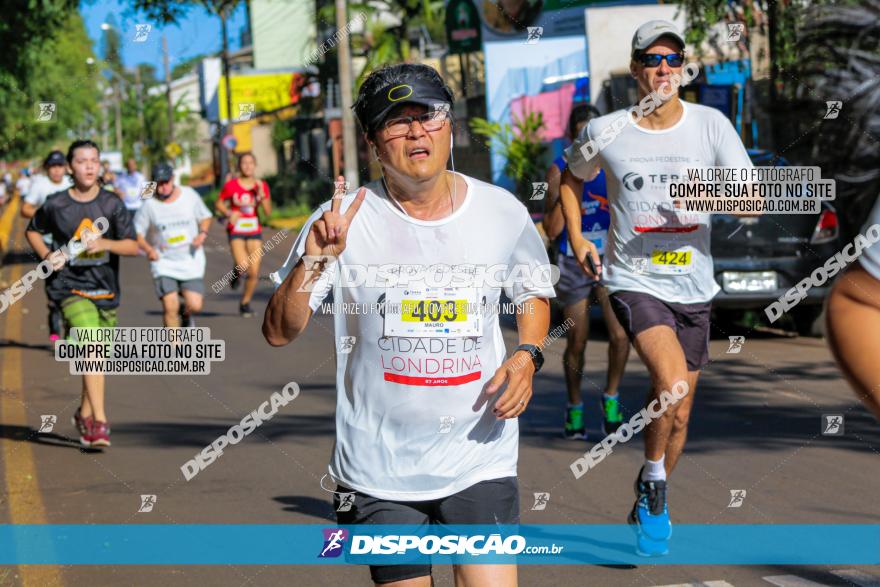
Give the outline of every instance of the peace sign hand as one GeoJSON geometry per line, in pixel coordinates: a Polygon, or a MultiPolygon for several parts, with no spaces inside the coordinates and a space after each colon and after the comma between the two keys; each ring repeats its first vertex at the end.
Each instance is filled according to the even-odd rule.
{"type": "MultiPolygon", "coordinates": [[[[366,195],[366,189],[363,187],[359,189],[355,198],[344,214],[340,213],[343,198],[345,194],[344,190],[338,187],[333,197],[330,210],[324,212],[320,218],[313,223],[306,241],[305,254],[312,256],[339,256],[345,250],[348,230],[366,195]]],[[[340,176],[336,185],[344,185],[344,178],[340,176]]]]}

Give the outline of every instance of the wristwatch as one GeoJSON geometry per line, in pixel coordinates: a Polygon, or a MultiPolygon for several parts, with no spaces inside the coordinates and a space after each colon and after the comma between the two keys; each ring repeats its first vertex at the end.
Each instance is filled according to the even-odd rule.
{"type": "Polygon", "coordinates": [[[540,348],[535,345],[529,344],[520,344],[515,350],[514,352],[525,351],[531,355],[532,361],[536,372],[540,371],[544,362],[544,357],[540,348]]]}

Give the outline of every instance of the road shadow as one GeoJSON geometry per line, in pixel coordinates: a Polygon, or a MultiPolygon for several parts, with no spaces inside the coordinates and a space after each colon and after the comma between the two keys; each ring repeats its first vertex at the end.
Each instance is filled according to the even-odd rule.
{"type": "Polygon", "coordinates": [[[2,265],[6,266],[22,264],[35,264],[39,262],[39,258],[32,251],[24,249],[13,249],[6,252],[5,253],[2,258],[2,265]]]}
{"type": "Polygon", "coordinates": [[[39,432],[35,429],[31,427],[12,425],[0,425],[0,438],[20,442],[30,442],[36,444],[42,445],[76,449],[82,452],[91,454],[104,452],[100,449],[94,449],[82,446],[78,440],[69,437],[54,433],[39,432]]]}
{"type": "Polygon", "coordinates": [[[282,505],[282,511],[306,515],[324,520],[330,520],[335,522],[335,514],[332,504],[332,499],[329,493],[326,501],[309,496],[296,495],[288,496],[278,496],[271,498],[276,502],[282,505]]]}
{"type": "MultiPolygon", "coordinates": [[[[170,422],[154,423],[129,423],[113,431],[114,437],[126,437],[128,443],[162,447],[187,447],[200,449],[210,444],[219,437],[227,434],[230,427],[240,424],[243,415],[231,416],[225,419],[209,418],[200,423],[194,420],[177,423],[170,422]]],[[[282,442],[288,438],[312,440],[316,443],[325,442],[318,437],[335,438],[335,414],[329,413],[321,416],[291,415],[277,415],[269,421],[264,422],[248,436],[248,442],[282,442]]]]}
{"type": "Polygon", "coordinates": [[[17,348],[31,350],[41,350],[54,352],[54,347],[48,343],[36,344],[28,343],[6,339],[0,339],[0,349],[5,348],[17,348]]]}
{"type": "MultiPolygon", "coordinates": [[[[784,365],[769,371],[751,361],[750,357],[723,360],[715,360],[708,365],[700,379],[690,420],[686,451],[691,454],[709,453],[736,448],[758,451],[779,451],[808,446],[840,449],[875,454],[880,442],[880,426],[847,389],[846,399],[833,403],[819,402],[815,391],[801,392],[796,384],[805,381],[835,386],[846,386],[832,360],[784,365]],[[844,414],[844,434],[837,436],[822,436],[821,431],[824,414],[844,414]],[[773,388],[767,391],[765,381],[770,377],[774,382],[773,388]],[[764,389],[756,388],[758,380],[764,389]]],[[[562,439],[565,400],[565,382],[562,374],[539,373],[535,379],[535,393],[525,414],[520,417],[521,441],[536,447],[566,449],[583,453],[604,438],[599,401],[605,381],[605,370],[587,368],[582,389],[589,442],[576,443],[562,439]]],[[[643,407],[649,384],[647,373],[625,373],[620,393],[626,421],[643,407]]]]}

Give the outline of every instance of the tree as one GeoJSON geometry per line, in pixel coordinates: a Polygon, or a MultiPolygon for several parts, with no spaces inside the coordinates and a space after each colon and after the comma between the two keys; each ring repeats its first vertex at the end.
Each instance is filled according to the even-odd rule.
{"type": "MultiPolygon", "coordinates": [[[[23,45],[5,45],[0,54],[0,120],[0,156],[10,158],[41,157],[50,146],[63,146],[73,135],[90,136],[98,126],[98,103],[101,99],[97,88],[98,70],[92,64],[95,60],[82,18],[74,5],[60,21],[53,25],[39,24],[45,30],[38,34],[39,46],[34,47],[32,41],[22,40],[23,45]],[[36,121],[37,104],[41,103],[55,103],[54,120],[48,123],[36,121]]],[[[19,19],[13,11],[8,16],[13,22],[19,19]]],[[[0,30],[0,38],[9,38],[6,30],[0,30]]],[[[37,18],[32,14],[26,14],[28,21],[37,18]]],[[[41,6],[56,6],[49,2],[43,2],[41,6]]]]}
{"type": "MultiPolygon", "coordinates": [[[[354,19],[356,15],[363,14],[366,18],[363,33],[352,34],[350,39],[354,54],[365,57],[367,62],[357,81],[358,86],[370,72],[383,66],[412,60],[414,56],[412,45],[412,41],[424,36],[425,31],[432,40],[439,41],[445,39],[444,8],[444,0],[372,0],[368,2],[350,2],[349,7],[349,15],[354,19]]],[[[335,11],[332,2],[319,8],[319,18],[326,23],[335,23],[335,11]]],[[[324,63],[335,61],[335,53],[328,52],[324,63]]],[[[325,27],[331,36],[336,32],[332,24],[325,27]]]]}
{"type": "Polygon", "coordinates": [[[547,167],[545,160],[547,148],[539,134],[544,127],[542,112],[528,112],[521,118],[512,115],[513,124],[493,122],[480,118],[474,118],[470,122],[473,132],[486,138],[485,145],[490,148],[495,141],[499,153],[505,160],[504,174],[515,182],[517,195],[522,199],[527,199],[532,190],[532,183],[542,181],[547,167]]]}

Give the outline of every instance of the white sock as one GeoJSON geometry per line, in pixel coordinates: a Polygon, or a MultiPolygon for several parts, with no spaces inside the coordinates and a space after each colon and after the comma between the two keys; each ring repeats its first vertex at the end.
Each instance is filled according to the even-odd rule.
{"type": "Polygon", "coordinates": [[[641,477],[642,481],[666,481],[665,460],[665,454],[657,461],[653,461],[646,459],[641,477]]]}

